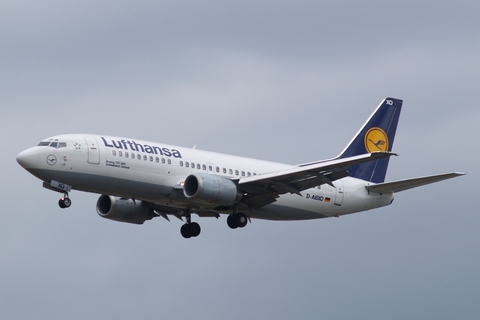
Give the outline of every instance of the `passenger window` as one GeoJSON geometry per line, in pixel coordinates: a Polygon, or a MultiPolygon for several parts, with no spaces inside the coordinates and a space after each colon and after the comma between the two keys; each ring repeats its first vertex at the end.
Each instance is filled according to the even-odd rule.
{"type": "Polygon", "coordinates": [[[195,163],[192,162],[191,165],[192,168],[195,168],[195,163]]]}
{"type": "Polygon", "coordinates": [[[243,171],[241,171],[241,175],[244,176],[245,176],[245,172],[243,171]]]}
{"type": "Polygon", "coordinates": [[[112,150],[112,155],[115,156],[116,156],[116,151],[114,150],[112,150]]]}
{"type": "Polygon", "coordinates": [[[183,166],[183,161],[181,161],[179,162],[180,166],[183,166]]]}
{"type": "Polygon", "coordinates": [[[168,159],[168,164],[171,164],[171,159],[168,159]]]}
{"type": "Polygon", "coordinates": [[[204,163],[202,166],[203,171],[204,170],[206,170],[206,165],[204,163]]]}
{"type": "Polygon", "coordinates": [[[122,157],[123,155],[122,151],[119,151],[119,156],[122,157]]]}
{"type": "Polygon", "coordinates": [[[131,153],[131,158],[134,159],[135,159],[135,154],[133,153],[131,153]]]}
{"type": "Polygon", "coordinates": [[[189,163],[187,162],[186,161],[185,166],[188,168],[189,167],[189,163]]]}
{"type": "Polygon", "coordinates": [[[218,167],[216,167],[216,172],[219,173],[220,172],[220,168],[218,167]]]}
{"type": "Polygon", "coordinates": [[[158,164],[159,162],[159,158],[157,156],[155,159],[158,164]]]}
{"type": "Polygon", "coordinates": [[[251,175],[251,173],[249,172],[247,172],[247,176],[250,177],[251,175]]]}
{"type": "Polygon", "coordinates": [[[125,157],[128,158],[129,158],[129,153],[127,152],[125,152],[125,157]]]}
{"type": "Polygon", "coordinates": [[[165,164],[165,158],[162,158],[162,163],[165,164]]]}
{"type": "Polygon", "coordinates": [[[144,161],[147,161],[147,156],[145,154],[143,158],[144,158],[144,161]]]}
{"type": "Polygon", "coordinates": [[[201,169],[201,165],[199,164],[197,164],[197,169],[201,169]]]}
{"type": "Polygon", "coordinates": [[[233,175],[233,170],[231,169],[229,169],[229,174],[232,175],[233,175]]]}
{"type": "Polygon", "coordinates": [[[226,168],[223,168],[223,173],[226,174],[227,172],[226,168]]]}
{"type": "Polygon", "coordinates": [[[235,175],[238,176],[239,175],[239,171],[237,170],[235,170],[235,175]]]}
{"type": "Polygon", "coordinates": [[[139,154],[137,154],[137,159],[140,160],[141,160],[141,155],[139,154]]]}
{"type": "Polygon", "coordinates": [[[150,162],[153,162],[153,156],[150,156],[149,158],[150,162]]]}

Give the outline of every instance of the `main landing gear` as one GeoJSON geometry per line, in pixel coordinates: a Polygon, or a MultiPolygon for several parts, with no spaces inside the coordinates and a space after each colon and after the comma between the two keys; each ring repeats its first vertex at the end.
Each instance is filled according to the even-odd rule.
{"type": "Polygon", "coordinates": [[[65,192],[64,197],[61,198],[58,203],[60,207],[60,208],[64,209],[70,207],[72,203],[71,199],[69,198],[67,192],[66,194],[65,192]]]}
{"type": "Polygon", "coordinates": [[[188,210],[186,210],[185,214],[187,222],[182,226],[180,231],[181,231],[182,236],[187,239],[192,237],[196,237],[200,234],[201,230],[200,226],[199,224],[195,222],[191,222],[191,212],[188,210]]]}
{"type": "Polygon", "coordinates": [[[230,214],[227,218],[227,222],[228,226],[232,229],[241,228],[245,227],[247,223],[248,222],[247,217],[244,213],[233,213],[235,214],[230,214]]]}
{"type": "MultiPolygon", "coordinates": [[[[181,227],[181,233],[184,238],[189,238],[196,237],[201,233],[201,229],[199,224],[191,221],[191,212],[188,210],[186,210],[185,214],[187,222],[181,227]]],[[[231,229],[242,228],[246,226],[248,221],[247,216],[243,213],[235,213],[229,215],[227,219],[227,224],[231,229]]]]}

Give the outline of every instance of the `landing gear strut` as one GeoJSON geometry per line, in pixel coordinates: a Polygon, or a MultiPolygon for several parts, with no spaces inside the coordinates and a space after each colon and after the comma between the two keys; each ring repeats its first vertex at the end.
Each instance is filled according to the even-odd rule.
{"type": "Polygon", "coordinates": [[[61,209],[67,208],[71,206],[72,202],[67,194],[72,190],[71,186],[64,183],[53,180],[51,180],[50,183],[46,182],[43,182],[43,187],[50,190],[57,192],[63,193],[63,196],[59,201],[58,203],[61,209]]]}
{"type": "Polygon", "coordinates": [[[64,197],[61,198],[58,203],[59,203],[60,208],[64,209],[70,207],[72,203],[71,199],[69,198],[67,192],[66,194],[65,192],[64,197]]]}
{"type": "Polygon", "coordinates": [[[199,224],[195,222],[191,222],[191,212],[187,209],[185,213],[187,222],[183,225],[182,224],[181,230],[180,230],[183,237],[187,239],[192,237],[196,237],[200,234],[201,230],[200,226],[199,224]]]}
{"type": "Polygon", "coordinates": [[[241,228],[245,227],[247,223],[248,222],[247,217],[244,213],[233,213],[235,214],[230,214],[227,218],[227,222],[228,226],[232,229],[241,228]]]}

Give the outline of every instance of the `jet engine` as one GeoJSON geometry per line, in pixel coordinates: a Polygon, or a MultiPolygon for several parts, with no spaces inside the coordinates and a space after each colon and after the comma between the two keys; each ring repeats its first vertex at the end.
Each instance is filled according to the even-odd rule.
{"type": "Polygon", "coordinates": [[[232,205],[240,200],[242,196],[234,182],[228,179],[213,175],[207,174],[191,174],[185,180],[183,190],[186,198],[197,203],[216,206],[228,206],[232,205]]]}
{"type": "Polygon", "coordinates": [[[151,208],[145,203],[138,200],[134,201],[131,199],[121,198],[117,198],[113,196],[103,195],[99,197],[96,207],[97,212],[101,217],[117,221],[138,224],[143,224],[145,221],[157,216],[151,208]]]}

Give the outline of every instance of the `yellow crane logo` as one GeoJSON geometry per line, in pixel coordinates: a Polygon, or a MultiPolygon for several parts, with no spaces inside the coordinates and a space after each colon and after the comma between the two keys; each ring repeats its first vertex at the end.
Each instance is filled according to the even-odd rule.
{"type": "Polygon", "coordinates": [[[365,139],[364,140],[366,149],[369,153],[381,151],[388,151],[389,144],[387,134],[381,128],[377,127],[374,127],[369,129],[365,135],[365,139]]]}

